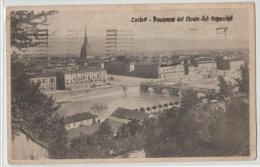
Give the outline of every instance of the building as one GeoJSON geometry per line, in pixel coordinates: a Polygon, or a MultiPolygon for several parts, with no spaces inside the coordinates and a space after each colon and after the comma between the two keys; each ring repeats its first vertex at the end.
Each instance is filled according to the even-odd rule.
{"type": "Polygon", "coordinates": [[[122,55],[126,55],[130,56],[132,55],[133,47],[134,36],[132,30],[125,30],[113,29],[109,29],[107,30],[106,31],[106,38],[105,36],[106,42],[106,56],[111,57],[116,57],[122,55]]]}
{"type": "Polygon", "coordinates": [[[133,62],[127,61],[114,61],[112,62],[106,62],[105,64],[105,68],[107,72],[107,73],[111,74],[120,75],[131,75],[135,69],[135,64],[133,62]]]}
{"type": "Polygon", "coordinates": [[[104,69],[105,68],[104,63],[104,61],[100,59],[94,58],[90,58],[92,59],[88,59],[87,62],[87,67],[90,68],[99,68],[104,69]]]}
{"type": "Polygon", "coordinates": [[[146,63],[135,63],[135,65],[133,75],[137,77],[150,78],[158,78],[160,77],[159,73],[160,69],[160,65],[157,63],[150,63],[144,62],[146,63]]]}
{"type": "Polygon", "coordinates": [[[30,81],[35,84],[38,83],[40,83],[40,89],[44,91],[49,90],[54,90],[58,87],[55,86],[57,85],[56,82],[56,77],[54,73],[43,73],[41,74],[35,74],[30,77],[30,81]]]}
{"type": "Polygon", "coordinates": [[[228,68],[219,68],[217,71],[217,76],[221,76],[227,81],[231,83],[235,83],[235,79],[241,78],[241,73],[240,69],[245,63],[245,61],[243,60],[238,59],[234,59],[232,60],[228,60],[228,68]]]}
{"type": "Polygon", "coordinates": [[[233,71],[239,71],[241,67],[241,66],[245,65],[245,61],[244,60],[234,59],[235,60],[231,60],[230,63],[230,70],[233,71]]]}
{"type": "Polygon", "coordinates": [[[202,79],[205,80],[209,80],[216,79],[217,77],[216,72],[217,68],[216,63],[215,61],[199,61],[198,64],[198,68],[197,66],[200,76],[201,74],[202,79]]]}
{"type": "Polygon", "coordinates": [[[163,79],[161,80],[166,80],[177,81],[175,82],[181,81],[185,73],[184,66],[180,64],[176,64],[178,65],[161,65],[158,72],[158,78],[163,79]]]}
{"type": "Polygon", "coordinates": [[[106,70],[99,68],[80,68],[82,69],[69,71],[61,72],[57,73],[57,89],[62,90],[71,90],[88,89],[98,87],[102,87],[106,86],[107,82],[107,75],[106,70]]]}
{"type": "Polygon", "coordinates": [[[65,126],[66,130],[74,129],[79,127],[82,126],[88,126],[93,124],[96,123],[96,118],[97,116],[93,114],[92,114],[89,112],[82,112],[84,113],[80,113],[66,117],[65,120],[65,126]]]}
{"type": "Polygon", "coordinates": [[[148,114],[143,112],[140,112],[136,110],[127,109],[125,108],[120,107],[116,109],[112,114],[113,117],[117,117],[122,119],[131,120],[137,120],[143,122],[147,117],[148,119],[148,114]]]}
{"type": "Polygon", "coordinates": [[[196,81],[201,81],[203,79],[203,75],[202,77],[201,72],[199,68],[198,69],[198,65],[190,65],[188,68],[189,74],[188,72],[187,79],[187,80],[196,81]]]}
{"type": "Polygon", "coordinates": [[[138,77],[149,78],[154,78],[158,79],[175,81],[179,81],[183,78],[184,72],[184,66],[180,64],[163,65],[156,63],[151,63],[145,62],[147,63],[136,63],[134,69],[133,75],[138,77]]]}
{"type": "Polygon", "coordinates": [[[101,124],[102,123],[96,123],[86,126],[81,126],[77,128],[73,128],[67,129],[67,137],[69,143],[72,139],[74,139],[80,137],[82,135],[91,135],[95,133],[97,131],[98,131],[101,124]]]}

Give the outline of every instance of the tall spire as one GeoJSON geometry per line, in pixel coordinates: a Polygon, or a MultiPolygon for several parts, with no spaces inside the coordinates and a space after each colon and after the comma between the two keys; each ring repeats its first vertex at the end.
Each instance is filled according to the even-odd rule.
{"type": "Polygon", "coordinates": [[[86,24],[85,27],[85,34],[84,39],[86,43],[87,41],[87,37],[86,24]]]}
{"type": "Polygon", "coordinates": [[[87,35],[86,28],[86,24],[85,27],[84,41],[81,48],[80,54],[80,58],[82,59],[86,59],[88,54],[88,48],[89,50],[88,46],[87,35]]]}

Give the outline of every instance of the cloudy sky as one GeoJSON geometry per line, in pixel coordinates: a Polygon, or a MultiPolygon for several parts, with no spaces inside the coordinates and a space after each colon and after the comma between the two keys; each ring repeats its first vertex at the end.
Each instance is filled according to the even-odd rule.
{"type": "Polygon", "coordinates": [[[117,29],[131,29],[134,33],[134,51],[160,50],[191,49],[195,48],[200,49],[239,48],[244,48],[248,47],[248,10],[240,8],[232,9],[228,8],[208,9],[174,9],[169,7],[159,8],[149,8],[145,6],[136,7],[136,6],[129,7],[123,6],[103,7],[93,6],[91,7],[67,7],[61,9],[56,7],[55,9],[59,10],[59,14],[49,17],[49,30],[54,33],[50,38],[50,53],[57,54],[62,54],[66,53],[67,29],[75,29],[78,33],[76,42],[72,46],[76,52],[79,52],[84,35],[84,28],[87,28],[88,39],[94,53],[100,53],[104,52],[105,46],[105,33],[106,29],[116,28],[117,29]],[[204,15],[209,17],[214,16],[218,16],[223,17],[229,15],[233,15],[233,21],[229,22],[225,21],[221,22],[215,22],[211,21],[205,22],[179,22],[157,23],[150,22],[140,23],[135,23],[131,22],[132,17],[147,17],[153,20],[153,16],[160,17],[174,17],[183,16],[200,17],[204,15]],[[224,35],[216,35],[216,27],[228,27],[227,38],[225,41],[224,35]],[[195,32],[190,29],[197,29],[195,32]]]}

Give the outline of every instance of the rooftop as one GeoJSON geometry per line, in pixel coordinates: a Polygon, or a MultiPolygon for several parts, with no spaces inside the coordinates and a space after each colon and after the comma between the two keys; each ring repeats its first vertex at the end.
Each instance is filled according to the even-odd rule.
{"type": "Polygon", "coordinates": [[[137,119],[136,120],[142,121],[146,118],[148,118],[148,114],[141,112],[140,112],[133,110],[128,109],[120,107],[116,109],[112,114],[112,116],[121,118],[131,120],[137,119]]]}
{"type": "Polygon", "coordinates": [[[70,141],[71,140],[78,137],[82,134],[83,135],[90,135],[94,133],[98,130],[100,125],[102,124],[100,123],[96,123],[88,126],[84,126],[73,129],[68,130],[67,133],[67,137],[70,141]]]}
{"type": "Polygon", "coordinates": [[[66,124],[71,123],[72,123],[84,120],[96,118],[97,116],[93,114],[92,114],[89,112],[84,112],[82,113],[78,113],[74,115],[69,116],[65,118],[65,122],[66,124]]]}
{"type": "Polygon", "coordinates": [[[65,70],[64,73],[67,74],[74,73],[89,72],[104,71],[104,69],[100,68],[81,68],[79,69],[65,70]]]}

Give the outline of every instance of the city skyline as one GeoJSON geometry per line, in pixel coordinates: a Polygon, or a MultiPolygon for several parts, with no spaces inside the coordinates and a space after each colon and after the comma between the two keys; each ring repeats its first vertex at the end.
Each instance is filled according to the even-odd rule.
{"type": "MultiPolygon", "coordinates": [[[[84,29],[86,25],[89,42],[95,54],[105,54],[105,38],[106,30],[115,28],[120,29],[129,29],[133,31],[134,37],[133,51],[154,51],[163,50],[170,51],[174,50],[205,49],[225,49],[248,48],[248,28],[246,25],[248,24],[248,20],[247,16],[243,15],[245,9],[233,9],[229,10],[223,9],[211,9],[213,10],[204,9],[203,11],[194,9],[185,12],[180,10],[174,11],[169,10],[163,13],[156,11],[152,13],[148,12],[126,10],[119,15],[112,13],[116,9],[100,11],[97,15],[96,10],[87,11],[81,10],[74,12],[60,10],[57,15],[50,17],[48,26],[50,33],[54,32],[49,42],[52,47],[48,49],[50,54],[57,55],[66,55],[65,50],[61,49],[66,41],[66,33],[67,29],[72,29],[78,32],[78,35],[74,44],[75,50],[79,51],[84,39],[84,29]],[[164,23],[144,23],[140,22],[136,23],[131,22],[132,17],[137,18],[146,16],[152,18],[153,16],[160,17],[197,16],[202,16],[201,14],[211,16],[220,16],[233,15],[233,21],[229,22],[186,22],[164,23]],[[226,40],[222,34],[217,34],[215,29],[219,27],[228,27],[226,40]],[[80,21],[75,18],[81,17],[80,21]],[[67,27],[64,29],[58,28],[60,27],[67,27]]],[[[79,55],[79,52],[74,54],[79,55]]]]}

